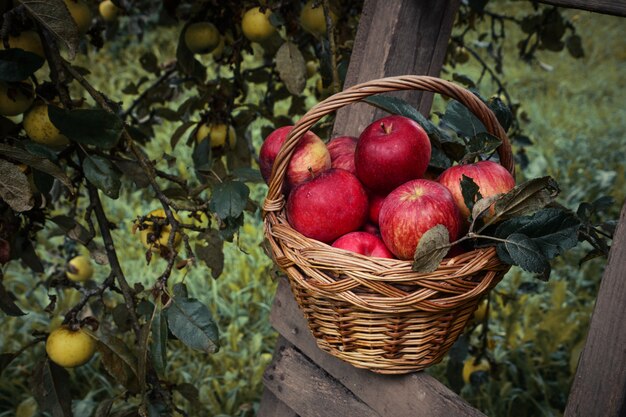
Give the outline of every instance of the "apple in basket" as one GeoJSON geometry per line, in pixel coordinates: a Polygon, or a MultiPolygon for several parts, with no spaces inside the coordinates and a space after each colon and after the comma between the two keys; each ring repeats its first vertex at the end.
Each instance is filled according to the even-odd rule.
{"type": "Polygon", "coordinates": [[[354,159],[355,151],[357,144],[358,138],[350,136],[341,136],[332,139],[327,143],[327,147],[330,154],[332,168],[339,168],[344,169],[356,175],[356,171],[354,159]]]}
{"type": "Polygon", "coordinates": [[[458,207],[450,191],[442,185],[434,181],[422,179],[417,179],[408,182],[396,188],[385,199],[380,210],[379,225],[382,239],[387,247],[397,258],[407,260],[412,259],[418,244],[423,234],[430,229],[440,224],[448,229],[450,241],[456,240],[462,223],[458,207]]]}
{"type": "Polygon", "coordinates": [[[368,198],[369,205],[368,214],[368,219],[372,224],[377,225],[379,224],[379,217],[380,209],[384,200],[386,196],[382,195],[369,193],[368,198]]]}
{"type": "Polygon", "coordinates": [[[405,182],[422,177],[427,169],[431,155],[431,145],[428,137],[423,128],[414,121],[406,117],[394,115],[382,118],[374,122],[364,129],[359,138],[355,153],[356,174],[360,181],[370,190],[379,194],[386,194],[405,182]]]}
{"type": "Polygon", "coordinates": [[[492,161],[482,161],[471,164],[455,165],[445,170],[439,177],[437,181],[448,188],[452,194],[463,218],[467,222],[470,215],[470,212],[464,201],[460,183],[464,175],[473,179],[476,184],[479,188],[479,192],[483,198],[485,198],[510,191],[515,185],[515,179],[504,167],[499,164],[492,161]]]}
{"type": "Polygon", "coordinates": [[[384,243],[379,237],[364,231],[356,231],[344,235],[337,239],[332,245],[334,247],[358,253],[362,255],[385,258],[394,258],[394,256],[387,248],[384,243]]]}
{"type": "MultiPolygon", "coordinates": [[[[317,135],[312,132],[308,131],[300,140],[296,146],[286,172],[285,184],[283,189],[287,192],[297,185],[318,175],[331,167],[331,159],[326,145],[317,135]]],[[[275,130],[267,136],[261,147],[259,155],[259,162],[261,174],[268,185],[274,161],[293,126],[285,126],[275,130]]]]}
{"type": "Polygon", "coordinates": [[[368,205],[367,195],[362,185],[354,175],[342,169],[331,169],[323,172],[318,176],[295,187],[290,193],[287,200],[286,211],[287,219],[293,228],[307,237],[329,243],[347,233],[358,230],[364,223],[367,217],[368,205]]]}

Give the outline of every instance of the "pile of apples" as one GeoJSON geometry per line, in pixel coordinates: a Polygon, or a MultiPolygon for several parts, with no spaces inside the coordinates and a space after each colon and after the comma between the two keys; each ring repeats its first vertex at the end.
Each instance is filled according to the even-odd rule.
{"type": "MultiPolygon", "coordinates": [[[[487,161],[452,166],[435,178],[427,171],[431,155],[431,144],[425,130],[413,120],[403,116],[393,115],[377,120],[364,129],[358,138],[346,136],[334,138],[327,144],[310,131],[301,138],[295,148],[284,177],[283,190],[287,200],[286,215],[290,225],[304,236],[330,244],[335,247],[370,256],[408,260],[413,258],[417,246],[424,232],[440,224],[447,228],[451,243],[467,231],[469,212],[462,195],[460,183],[464,175],[473,179],[483,198],[509,191],[515,186],[515,180],[507,170],[495,162],[487,161]]],[[[293,126],[285,126],[275,130],[266,138],[260,150],[260,167],[263,178],[268,183],[275,158],[293,126]]]]}

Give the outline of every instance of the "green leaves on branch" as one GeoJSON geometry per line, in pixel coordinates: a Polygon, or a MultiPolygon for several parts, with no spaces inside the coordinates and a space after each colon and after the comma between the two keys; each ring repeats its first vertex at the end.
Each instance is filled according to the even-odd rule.
{"type": "MultiPolygon", "coordinates": [[[[186,289],[182,288],[179,292],[175,287],[175,292],[177,296],[173,298],[170,306],[165,310],[170,331],[182,342],[189,347],[195,349],[209,353],[216,353],[219,349],[219,335],[217,326],[213,320],[211,312],[206,306],[196,299],[181,296],[186,293],[186,289]]],[[[184,284],[177,284],[176,287],[180,286],[184,287],[184,284]]]]}
{"type": "Polygon", "coordinates": [[[550,271],[549,260],[578,244],[578,231],[581,224],[579,220],[573,213],[558,208],[545,208],[532,215],[512,218],[498,225],[494,233],[494,237],[505,240],[497,245],[498,256],[504,262],[520,266],[524,270],[540,274],[547,279],[550,271]]]}
{"type": "Polygon", "coordinates": [[[212,195],[209,205],[210,210],[216,213],[220,219],[233,218],[239,217],[243,212],[247,204],[250,191],[248,187],[243,182],[237,181],[224,181],[226,182],[219,183],[213,188],[212,195]]]}

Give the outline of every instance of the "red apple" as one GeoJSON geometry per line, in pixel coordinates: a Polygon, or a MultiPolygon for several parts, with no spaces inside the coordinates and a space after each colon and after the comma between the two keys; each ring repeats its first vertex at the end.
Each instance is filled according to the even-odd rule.
{"type": "Polygon", "coordinates": [[[411,259],[423,234],[430,229],[440,224],[448,229],[450,241],[456,240],[461,226],[461,218],[453,196],[447,188],[436,182],[430,180],[419,179],[408,182],[398,187],[386,197],[380,210],[379,223],[381,236],[388,249],[398,258],[406,260],[411,259]]]}
{"type": "MultiPolygon", "coordinates": [[[[300,140],[296,146],[291,159],[287,168],[284,190],[288,191],[298,184],[315,177],[331,167],[331,162],[330,155],[324,142],[315,133],[308,131],[300,140]]],[[[268,185],[274,161],[293,126],[284,126],[273,131],[265,140],[260,150],[259,157],[260,170],[265,181],[268,185]]]]}
{"type": "Polygon", "coordinates": [[[472,164],[456,165],[445,170],[438,178],[438,182],[448,188],[452,194],[463,218],[467,221],[470,215],[470,212],[464,201],[461,189],[460,183],[464,175],[473,179],[478,186],[480,194],[484,198],[507,192],[511,190],[515,185],[515,180],[511,174],[502,166],[492,161],[482,161],[472,164]]]}
{"type": "Polygon", "coordinates": [[[321,173],[318,177],[300,184],[294,188],[288,196],[286,208],[287,219],[292,227],[307,237],[329,243],[347,233],[358,230],[365,223],[368,208],[367,195],[362,185],[354,175],[342,169],[331,169],[321,173]]]}
{"type": "Polygon", "coordinates": [[[411,119],[401,116],[387,116],[372,123],[362,132],[359,138],[355,153],[355,163],[357,176],[368,189],[380,194],[386,194],[402,184],[410,180],[420,178],[424,175],[431,157],[431,145],[427,135],[423,128],[411,119]]]}
{"type": "Polygon", "coordinates": [[[330,154],[332,168],[339,168],[344,169],[356,175],[356,171],[354,159],[355,151],[358,139],[358,138],[350,136],[342,136],[334,138],[328,142],[327,147],[330,154]]]}
{"type": "Polygon", "coordinates": [[[356,231],[344,235],[337,239],[331,246],[347,250],[368,256],[387,258],[394,258],[393,254],[389,251],[382,240],[375,235],[365,232],[356,231]]]}
{"type": "Polygon", "coordinates": [[[368,220],[375,225],[379,225],[379,217],[380,209],[386,196],[387,195],[382,195],[369,193],[368,196],[369,209],[368,210],[368,220]]]}

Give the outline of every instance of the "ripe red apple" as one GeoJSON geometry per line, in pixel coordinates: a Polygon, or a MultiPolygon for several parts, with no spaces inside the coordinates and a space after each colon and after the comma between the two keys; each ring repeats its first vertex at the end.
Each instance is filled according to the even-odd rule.
{"type": "Polygon", "coordinates": [[[394,258],[393,254],[389,251],[382,240],[378,237],[372,234],[366,232],[356,231],[344,235],[337,239],[331,246],[347,250],[368,256],[387,258],[394,258]]]}
{"type": "Polygon", "coordinates": [[[449,189],[456,202],[462,217],[467,221],[470,215],[470,212],[464,201],[461,189],[460,183],[464,175],[473,179],[478,186],[480,194],[484,198],[510,191],[515,185],[515,180],[511,174],[503,167],[497,163],[490,161],[481,161],[473,164],[455,165],[445,170],[438,178],[438,182],[449,189]]]}
{"type": "MultiPolygon", "coordinates": [[[[287,192],[298,184],[315,177],[331,167],[331,162],[330,155],[324,142],[315,133],[308,131],[300,140],[297,144],[287,169],[285,181],[284,190],[287,192]]],[[[269,183],[272,167],[277,155],[293,126],[285,126],[275,130],[268,135],[260,149],[259,162],[261,173],[266,183],[269,183]]]]}
{"type": "Polygon", "coordinates": [[[358,138],[350,136],[342,136],[334,138],[328,142],[327,147],[330,154],[332,168],[339,168],[344,169],[356,175],[356,171],[354,159],[355,151],[358,140],[358,138]]]}
{"type": "Polygon", "coordinates": [[[342,169],[331,169],[321,173],[318,177],[300,184],[293,189],[288,197],[286,208],[287,219],[293,228],[308,237],[328,243],[347,233],[358,230],[365,223],[368,208],[367,195],[362,185],[354,175],[342,169]]]}
{"type": "Polygon", "coordinates": [[[380,209],[386,196],[387,195],[382,195],[370,193],[368,195],[368,201],[369,205],[368,212],[368,220],[375,225],[379,225],[379,217],[380,209]]]}
{"type": "Polygon", "coordinates": [[[368,189],[380,194],[386,194],[402,184],[410,180],[420,178],[424,175],[431,157],[431,145],[427,135],[423,128],[411,119],[401,116],[387,116],[372,123],[362,132],[359,138],[355,153],[355,163],[357,176],[368,189]]]}
{"type": "Polygon", "coordinates": [[[435,226],[441,224],[448,229],[450,241],[456,240],[461,226],[461,218],[453,196],[447,188],[440,184],[431,180],[417,179],[408,182],[398,187],[386,197],[380,210],[379,223],[381,236],[387,247],[397,258],[407,260],[412,258],[419,242],[424,233],[435,226]]]}

